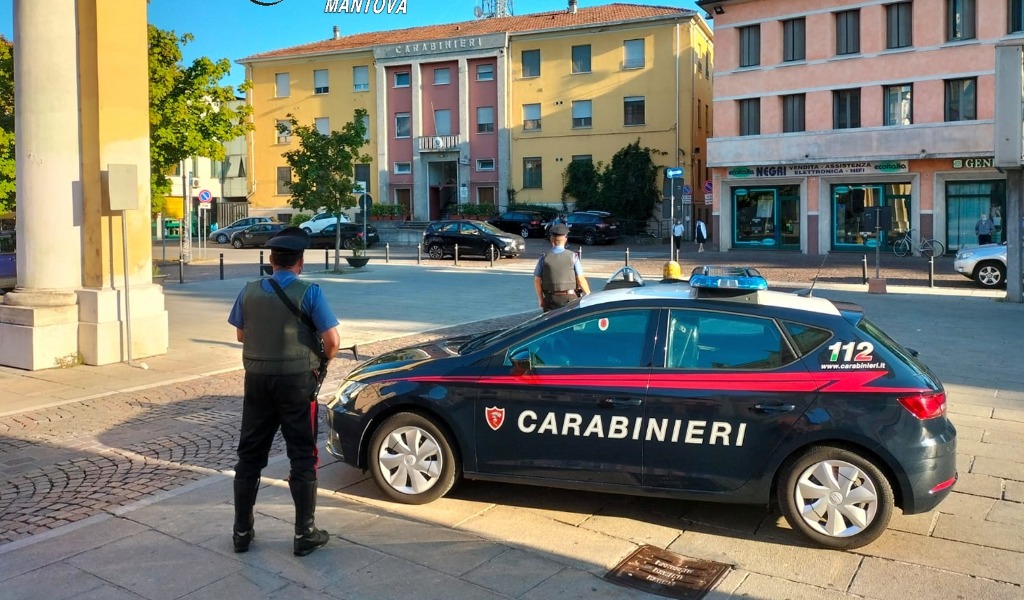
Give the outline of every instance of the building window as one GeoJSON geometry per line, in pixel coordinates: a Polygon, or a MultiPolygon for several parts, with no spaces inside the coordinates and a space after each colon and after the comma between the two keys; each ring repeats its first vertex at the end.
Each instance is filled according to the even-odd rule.
{"type": "Polygon", "coordinates": [[[318,69],[313,71],[314,81],[314,94],[325,94],[329,93],[329,85],[328,70],[324,69],[318,69]]]}
{"type": "Polygon", "coordinates": [[[434,85],[445,85],[450,84],[450,70],[447,66],[443,68],[434,68],[434,85]]]}
{"type": "Polygon", "coordinates": [[[593,162],[592,155],[589,154],[585,155],[574,155],[570,158],[572,162],[593,162]]]}
{"type": "Polygon", "coordinates": [[[495,171],[495,163],[494,159],[478,159],[476,162],[476,171],[495,171]]]}
{"type": "Polygon", "coordinates": [[[537,104],[523,104],[523,130],[541,130],[541,106],[538,102],[537,104]]]}
{"type": "Polygon", "coordinates": [[[411,137],[411,124],[410,113],[395,113],[395,138],[407,138],[411,137]]]}
{"type": "Polygon", "coordinates": [[[572,56],[572,73],[591,73],[591,45],[586,45],[572,46],[571,52],[572,56]]]}
{"type": "Polygon", "coordinates": [[[805,43],[806,45],[806,24],[804,18],[798,18],[783,21],[784,45],[783,54],[784,52],[783,60],[787,62],[805,60],[806,54],[805,43]]]}
{"type": "Polygon", "coordinates": [[[901,2],[894,4],[890,4],[886,6],[887,29],[887,49],[893,49],[909,47],[912,45],[912,2],[901,2]]]}
{"type": "Polygon", "coordinates": [[[395,162],[394,165],[394,174],[411,174],[411,162],[395,162]]]}
{"type": "Polygon", "coordinates": [[[1008,33],[1015,33],[1024,31],[1024,0],[1009,0],[1008,21],[1008,33]]]}
{"type": "Polygon", "coordinates": [[[288,97],[290,94],[290,77],[289,73],[275,73],[275,97],[279,98],[284,97],[288,97]]]}
{"type": "Polygon", "coordinates": [[[976,37],[975,25],[976,21],[976,6],[975,0],[947,0],[947,41],[959,41],[972,39],[976,37]]]}
{"type": "Polygon", "coordinates": [[[353,66],[353,91],[369,91],[369,83],[368,66],[353,66]]]}
{"type": "Polygon", "coordinates": [[[355,182],[360,182],[363,184],[364,192],[368,194],[372,193],[371,182],[371,165],[363,163],[354,165],[354,178],[355,182]]]}
{"type": "Polygon", "coordinates": [[[276,195],[286,195],[290,194],[290,185],[292,178],[292,171],[291,167],[277,167],[276,195]]]}
{"type": "Polygon", "coordinates": [[[791,94],[782,97],[783,107],[783,133],[801,132],[805,131],[805,94],[791,94]]]}
{"type": "Polygon", "coordinates": [[[451,119],[451,113],[450,109],[439,109],[434,111],[434,115],[435,135],[440,136],[448,136],[452,134],[451,119]]]}
{"type": "Polygon", "coordinates": [[[494,133],[494,108],[489,106],[485,107],[478,107],[476,112],[477,114],[477,133],[494,133]]]}
{"type": "Polygon", "coordinates": [[[533,77],[539,77],[541,68],[540,59],[540,50],[527,50],[522,52],[522,78],[533,77]]]}
{"type": "Polygon", "coordinates": [[[291,130],[291,124],[290,120],[276,120],[275,124],[276,144],[286,144],[290,142],[291,130]]]}
{"type": "Polygon", "coordinates": [[[758,24],[739,28],[740,42],[740,48],[739,67],[745,67],[755,66],[760,64],[760,27],[758,24]]]}
{"type": "Polygon", "coordinates": [[[396,72],[394,75],[394,87],[398,88],[401,87],[410,87],[410,72],[396,72]]]}
{"type": "Polygon", "coordinates": [[[860,52],[860,43],[859,10],[848,10],[835,13],[836,25],[836,54],[840,55],[855,54],[860,52]]]}
{"type": "Polygon", "coordinates": [[[485,64],[478,64],[476,67],[476,81],[490,81],[494,80],[494,65],[489,63],[485,64]]]}
{"type": "Polygon", "coordinates": [[[975,78],[967,78],[965,79],[954,79],[945,81],[945,121],[949,122],[973,120],[977,119],[976,104],[977,97],[976,93],[977,87],[977,82],[975,78]]]}
{"type": "Polygon", "coordinates": [[[902,85],[886,86],[884,89],[884,125],[889,126],[899,126],[912,124],[911,84],[902,85]]]}
{"type": "Polygon", "coordinates": [[[645,125],[645,96],[639,96],[637,97],[628,97],[624,98],[624,125],[645,125]]]}
{"type": "Polygon", "coordinates": [[[592,125],[592,100],[572,101],[572,128],[590,128],[592,125]]]}
{"type": "Polygon", "coordinates": [[[860,128],[860,97],[861,93],[860,89],[849,89],[847,90],[838,90],[833,92],[834,116],[834,129],[860,128]]]}
{"type": "Polygon", "coordinates": [[[523,189],[531,188],[535,189],[542,188],[542,159],[539,157],[528,157],[523,159],[523,189]]]}
{"type": "Polygon", "coordinates": [[[638,69],[645,67],[645,43],[643,39],[624,40],[624,54],[623,69],[638,69]]]}
{"type": "Polygon", "coordinates": [[[220,179],[224,177],[224,171],[225,163],[221,161],[212,159],[210,161],[210,177],[216,179],[220,179]]]}
{"type": "Polygon", "coordinates": [[[760,98],[753,99],[745,99],[739,101],[740,122],[740,136],[760,135],[760,98]]]}
{"type": "Polygon", "coordinates": [[[330,127],[330,121],[329,117],[317,117],[314,119],[314,123],[316,131],[322,135],[330,135],[331,132],[330,127]]]}
{"type": "Polygon", "coordinates": [[[362,116],[361,120],[364,127],[364,140],[369,141],[370,137],[370,118],[368,114],[362,116]]]}

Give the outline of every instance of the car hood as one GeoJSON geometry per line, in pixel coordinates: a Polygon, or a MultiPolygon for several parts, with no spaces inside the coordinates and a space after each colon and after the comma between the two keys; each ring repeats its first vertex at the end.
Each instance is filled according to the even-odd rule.
{"type": "Polygon", "coordinates": [[[362,380],[380,375],[384,375],[409,368],[420,364],[459,357],[458,348],[474,336],[464,335],[425,343],[390,351],[375,357],[363,363],[350,373],[347,378],[353,380],[362,380]]]}
{"type": "Polygon", "coordinates": [[[971,253],[970,258],[985,257],[994,257],[1001,256],[1005,262],[1006,256],[1006,251],[1007,247],[1005,243],[1000,244],[989,244],[961,249],[956,255],[956,259],[960,259],[966,254],[971,253]]]}

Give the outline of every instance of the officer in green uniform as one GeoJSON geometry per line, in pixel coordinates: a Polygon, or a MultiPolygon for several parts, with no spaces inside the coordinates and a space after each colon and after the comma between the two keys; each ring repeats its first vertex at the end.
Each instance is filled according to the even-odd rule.
{"type": "Polygon", "coordinates": [[[233,542],[235,552],[246,552],[255,535],[253,509],[259,487],[261,471],[266,465],[274,437],[279,428],[285,441],[291,468],[288,481],[295,508],[294,555],[305,556],[328,541],[330,534],[315,527],[314,515],[317,495],[317,393],[328,363],[337,354],[340,344],[338,323],[318,285],[298,279],[303,267],[303,251],[311,245],[309,235],[299,228],[290,226],[264,244],[271,249],[272,276],[247,283],[237,298],[227,321],[236,328],[237,340],[243,344],[244,398],[234,488],[235,515],[233,542]]]}
{"type": "Polygon", "coordinates": [[[569,229],[565,224],[557,223],[550,227],[549,234],[552,245],[551,251],[541,256],[535,268],[535,289],[540,306],[545,312],[565,305],[578,297],[577,290],[584,294],[590,294],[589,284],[584,276],[583,267],[577,254],[566,250],[565,246],[569,229]]]}

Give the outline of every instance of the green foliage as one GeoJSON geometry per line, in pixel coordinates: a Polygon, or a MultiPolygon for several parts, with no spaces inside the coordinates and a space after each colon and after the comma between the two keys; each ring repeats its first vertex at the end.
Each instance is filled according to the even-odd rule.
{"type": "Polygon", "coordinates": [[[400,217],[404,216],[403,212],[403,208],[401,205],[393,204],[387,204],[375,203],[371,205],[371,215],[378,218],[385,217],[400,217]]]}
{"type": "Polygon", "coordinates": [[[464,216],[473,217],[489,218],[494,215],[494,207],[490,205],[484,205],[463,203],[458,205],[457,213],[464,216]]]}
{"type": "MultiPolygon", "coordinates": [[[[252,109],[247,105],[233,107],[228,104],[236,99],[236,87],[217,85],[231,71],[228,59],[213,61],[205,57],[196,58],[189,66],[183,66],[181,47],[194,39],[191,34],[178,35],[173,31],[167,31],[148,25],[149,66],[151,189],[154,213],[162,210],[171,187],[170,172],[187,157],[200,156],[222,161],[225,157],[224,143],[253,130],[249,119],[252,109]]],[[[249,90],[250,83],[246,82],[237,88],[237,94],[249,90]]]]}
{"type": "Polygon", "coordinates": [[[588,161],[575,161],[566,166],[563,198],[572,197],[576,199],[576,210],[606,210],[621,219],[642,224],[648,220],[660,195],[657,184],[660,167],[656,165],[652,156],[656,154],[665,155],[663,151],[641,146],[638,140],[622,148],[614,155],[610,164],[603,168],[588,161]]]}
{"type": "Polygon", "coordinates": [[[570,198],[574,200],[577,210],[596,210],[601,201],[599,180],[603,167],[601,163],[596,164],[592,161],[573,160],[567,165],[563,177],[564,183],[562,193],[562,200],[564,206],[570,198]]]}
{"type": "Polygon", "coordinates": [[[302,213],[293,213],[290,219],[288,224],[291,226],[299,226],[310,219],[310,215],[302,213]]]}
{"type": "Polygon", "coordinates": [[[15,206],[16,183],[14,123],[14,66],[13,43],[0,35],[0,215],[14,210],[15,206]]]}

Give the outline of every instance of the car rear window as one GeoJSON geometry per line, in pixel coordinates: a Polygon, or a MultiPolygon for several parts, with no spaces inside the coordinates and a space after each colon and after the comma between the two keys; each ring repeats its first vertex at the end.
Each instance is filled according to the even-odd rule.
{"type": "Polygon", "coordinates": [[[915,357],[910,351],[890,337],[876,325],[866,318],[862,318],[857,324],[857,328],[879,344],[881,348],[875,348],[882,360],[898,361],[908,366],[920,375],[928,375],[929,371],[927,367],[915,357]]]}
{"type": "Polygon", "coordinates": [[[832,331],[803,324],[788,322],[784,322],[783,324],[793,341],[800,356],[806,356],[832,337],[832,331]]]}

